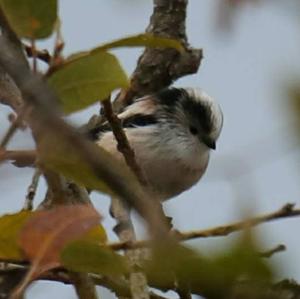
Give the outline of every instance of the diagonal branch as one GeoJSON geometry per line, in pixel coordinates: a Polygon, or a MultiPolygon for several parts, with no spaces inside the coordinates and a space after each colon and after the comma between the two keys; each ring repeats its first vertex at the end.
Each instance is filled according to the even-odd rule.
{"type": "Polygon", "coordinates": [[[135,178],[107,153],[91,142],[87,140],[59,117],[58,109],[55,104],[59,102],[56,96],[41,77],[32,73],[24,60],[24,56],[14,49],[10,41],[4,35],[0,35],[0,64],[15,82],[21,91],[25,103],[33,107],[33,116],[31,118],[40,129],[55,131],[56,136],[76,149],[79,155],[94,172],[97,177],[105,182],[111,190],[114,190],[129,206],[133,206],[137,211],[147,222],[152,232],[157,236],[166,236],[168,229],[161,216],[161,211],[155,202],[151,201],[141,188],[135,178]]]}
{"type": "MultiPolygon", "coordinates": [[[[285,218],[298,217],[300,216],[300,209],[295,209],[293,204],[287,204],[278,210],[271,213],[266,214],[241,221],[226,225],[216,227],[208,229],[185,232],[176,232],[176,236],[179,241],[186,241],[194,239],[202,238],[215,237],[226,236],[234,232],[240,231],[246,229],[265,223],[285,218]]],[[[152,243],[148,240],[141,240],[143,241],[130,242],[123,242],[113,243],[108,245],[111,249],[116,250],[122,250],[139,248],[150,247],[152,243]]]]}
{"type": "Polygon", "coordinates": [[[118,146],[118,150],[122,153],[125,160],[127,164],[136,176],[142,185],[143,186],[148,186],[148,183],[142,169],[140,168],[135,159],[135,154],[133,150],[130,146],[129,142],[123,129],[120,121],[118,117],[114,114],[110,100],[111,99],[107,99],[102,102],[103,107],[105,116],[111,127],[114,135],[117,141],[118,146]]]}
{"type": "MultiPolygon", "coordinates": [[[[121,125],[119,118],[114,114],[110,99],[106,99],[102,103],[104,111],[104,115],[108,121],[112,129],[114,135],[117,141],[118,149],[122,154],[127,164],[136,176],[140,183],[144,187],[148,187],[148,183],[142,169],[140,168],[135,159],[135,154],[133,150],[130,146],[126,135],[121,125]]],[[[126,205],[118,198],[112,196],[111,201],[111,205],[110,209],[112,217],[116,220],[117,224],[114,228],[115,233],[118,235],[120,241],[127,242],[132,242],[136,241],[136,237],[133,225],[130,216],[130,211],[126,205]]],[[[132,270],[129,276],[131,295],[133,299],[150,299],[146,275],[141,271],[135,271],[139,266],[143,250],[139,249],[137,250],[127,250],[125,254],[131,265],[132,270]]]]}

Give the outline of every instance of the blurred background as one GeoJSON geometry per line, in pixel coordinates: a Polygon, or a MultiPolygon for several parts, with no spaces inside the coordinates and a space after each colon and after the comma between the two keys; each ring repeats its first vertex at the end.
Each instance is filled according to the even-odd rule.
{"type": "MultiPolygon", "coordinates": [[[[187,32],[191,46],[204,49],[204,57],[198,74],[186,77],[175,82],[175,86],[201,87],[209,94],[217,99],[223,109],[225,120],[223,131],[217,145],[217,150],[212,153],[207,173],[195,187],[170,201],[164,204],[166,213],[174,218],[174,226],[181,231],[202,229],[239,220],[245,217],[277,210],[287,202],[300,204],[300,190],[299,179],[300,163],[298,138],[299,132],[295,102],[300,79],[300,3],[296,0],[219,0],[190,0],[187,19],[187,32]]],[[[127,35],[143,32],[148,24],[152,9],[152,0],[96,0],[82,1],[60,0],[60,10],[66,55],[79,51],[92,48],[102,43],[127,35]]],[[[259,226],[254,232],[261,249],[269,249],[281,243],[287,245],[287,251],[275,255],[271,260],[278,279],[291,278],[300,281],[299,230],[300,218],[281,220],[259,226]]],[[[27,189],[34,170],[17,168],[7,163],[0,166],[0,187],[1,193],[0,208],[1,214],[18,211],[22,207],[27,189]]],[[[73,288],[56,283],[41,282],[34,285],[27,294],[27,298],[51,298],[54,294],[59,298],[76,298],[73,288]]],[[[197,240],[189,243],[206,255],[221,251],[239,236],[235,234],[229,237],[197,240]]],[[[93,202],[105,218],[104,224],[111,240],[117,240],[111,231],[114,223],[108,214],[109,198],[95,192],[92,196],[93,202]]],[[[142,49],[123,49],[115,51],[128,75],[133,71],[142,49]]],[[[34,147],[29,130],[17,134],[9,145],[9,149],[29,149],[34,147]]],[[[69,120],[76,126],[83,124],[100,109],[98,104],[85,111],[72,116],[69,120]]],[[[0,105],[0,137],[4,134],[9,125],[7,117],[11,110],[0,105]]],[[[40,181],[35,204],[42,200],[45,192],[45,183],[40,181]]],[[[40,48],[52,49],[52,39],[39,43],[40,48]]],[[[135,216],[139,236],[143,237],[143,227],[135,216]]],[[[104,299],[112,296],[107,290],[99,289],[104,299]]]]}

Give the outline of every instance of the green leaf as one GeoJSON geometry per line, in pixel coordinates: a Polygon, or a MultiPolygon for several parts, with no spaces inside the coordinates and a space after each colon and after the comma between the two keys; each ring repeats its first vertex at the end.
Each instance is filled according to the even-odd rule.
{"type": "MultiPolygon", "coordinates": [[[[73,180],[79,184],[90,189],[112,194],[112,192],[106,184],[95,175],[94,171],[80,154],[77,148],[67,142],[54,132],[44,131],[41,139],[39,143],[39,157],[41,162],[47,167],[73,180]]],[[[103,151],[105,156],[108,155],[104,150],[95,144],[93,146],[96,154],[103,157],[103,151]]],[[[110,167],[108,161],[106,167],[110,167]]]]}
{"type": "Polygon", "coordinates": [[[151,261],[145,263],[145,269],[152,286],[166,285],[172,288],[178,284],[183,286],[187,286],[191,289],[192,293],[204,295],[208,298],[223,298],[221,295],[226,293],[227,282],[223,269],[219,269],[210,259],[202,257],[200,254],[193,250],[179,244],[161,244],[154,248],[153,257],[151,261]]]}
{"type": "Polygon", "coordinates": [[[103,226],[101,225],[97,225],[99,226],[94,227],[83,236],[80,239],[80,241],[84,241],[91,242],[98,244],[105,244],[107,241],[107,237],[106,232],[103,226]]]}
{"type": "Polygon", "coordinates": [[[64,266],[69,269],[73,271],[94,273],[104,275],[122,275],[128,273],[129,268],[126,259],[122,256],[115,253],[110,249],[92,242],[84,241],[75,241],[68,244],[64,249],[61,254],[61,261],[64,266]]]}
{"type": "Polygon", "coordinates": [[[25,258],[22,253],[18,244],[18,238],[21,230],[25,222],[31,217],[33,213],[28,211],[23,211],[18,213],[2,216],[0,219],[0,259],[12,259],[21,260],[25,258]]]}
{"type": "Polygon", "coordinates": [[[64,65],[51,75],[48,81],[49,83],[54,89],[60,99],[64,113],[71,113],[83,109],[97,101],[105,99],[110,95],[112,91],[118,88],[126,88],[129,84],[127,77],[115,56],[106,52],[99,52],[95,53],[81,53],[78,55],[72,56],[64,65]]]}
{"type": "Polygon", "coordinates": [[[123,38],[107,43],[92,50],[92,54],[94,52],[105,51],[112,48],[125,47],[147,47],[168,48],[173,48],[179,51],[179,52],[183,52],[184,48],[180,42],[174,39],[166,38],[153,35],[149,34],[145,33],[147,34],[140,34],[123,38]]]}
{"type": "Polygon", "coordinates": [[[219,299],[227,298],[237,280],[241,278],[245,278],[257,282],[265,282],[271,281],[272,275],[270,267],[265,262],[250,243],[238,243],[231,248],[218,256],[213,256],[209,258],[204,257],[194,250],[178,244],[163,244],[155,247],[151,261],[145,263],[144,267],[152,287],[162,285],[171,287],[177,285],[188,286],[192,293],[201,295],[206,298],[219,299]]]}
{"type": "Polygon", "coordinates": [[[48,37],[53,31],[57,17],[57,0],[13,0],[1,0],[0,3],[9,22],[12,27],[19,37],[23,38],[36,39],[40,39],[48,37]]]}
{"type": "Polygon", "coordinates": [[[243,275],[244,278],[259,280],[263,280],[270,281],[272,277],[272,273],[270,268],[267,264],[265,260],[259,256],[258,251],[255,240],[253,238],[250,232],[246,231],[242,235],[240,239],[230,248],[222,254],[215,258],[215,262],[218,267],[226,269],[226,276],[233,278],[239,275],[243,275]]]}

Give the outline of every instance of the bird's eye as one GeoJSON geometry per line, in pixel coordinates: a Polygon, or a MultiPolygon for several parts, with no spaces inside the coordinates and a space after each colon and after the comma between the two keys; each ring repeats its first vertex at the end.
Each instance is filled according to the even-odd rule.
{"type": "Polygon", "coordinates": [[[197,135],[198,133],[198,131],[196,127],[192,126],[190,126],[190,131],[192,135],[197,135]]]}

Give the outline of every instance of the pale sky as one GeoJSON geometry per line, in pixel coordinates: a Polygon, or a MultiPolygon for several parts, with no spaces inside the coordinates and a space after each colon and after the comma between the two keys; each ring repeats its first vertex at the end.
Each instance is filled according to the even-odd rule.
{"type": "MultiPolygon", "coordinates": [[[[268,0],[268,4],[255,6],[247,5],[238,16],[231,33],[216,32],[215,27],[216,0],[190,0],[187,23],[187,28],[190,44],[195,47],[203,47],[205,56],[198,74],[184,78],[175,83],[176,86],[201,87],[219,102],[223,110],[225,119],[224,128],[215,152],[213,152],[207,173],[195,187],[165,204],[166,212],[174,218],[175,227],[181,231],[211,227],[241,219],[248,211],[255,214],[274,211],[289,201],[300,205],[299,174],[300,167],[296,141],[291,129],[292,120],[288,108],[288,99],[284,92],[284,85],[294,73],[299,75],[299,53],[300,45],[299,15],[295,14],[289,9],[274,5],[268,0]]],[[[152,1],[97,0],[81,1],[62,0],[60,10],[63,23],[63,32],[66,43],[66,54],[89,49],[107,41],[123,36],[142,32],[147,25],[152,9],[152,1]]],[[[300,224],[300,218],[282,220],[261,226],[255,230],[263,251],[282,243],[288,247],[286,252],[275,255],[272,259],[277,268],[278,277],[300,279],[299,236],[297,228],[300,224]]],[[[22,206],[27,187],[31,179],[32,170],[18,169],[8,164],[0,166],[0,187],[2,198],[0,205],[2,213],[15,212],[22,206]]],[[[76,298],[72,288],[60,284],[48,283],[38,283],[30,290],[27,297],[32,299],[49,298],[76,298]]],[[[238,236],[236,233],[233,237],[200,240],[190,243],[206,254],[220,251],[238,236]]],[[[128,74],[132,72],[141,49],[114,50],[128,74]]],[[[105,217],[104,224],[110,232],[113,223],[107,214],[108,198],[98,194],[93,194],[92,198],[95,205],[105,217]]],[[[9,148],[29,148],[33,145],[28,132],[17,134],[9,148]]],[[[79,125],[88,120],[89,116],[98,111],[97,105],[72,117],[72,121],[79,125]]],[[[1,121],[0,136],[2,136],[8,126],[6,119],[9,110],[0,105],[0,117],[1,121]]],[[[45,187],[43,181],[38,190],[37,199],[41,201],[45,187]]],[[[109,293],[101,289],[102,296],[109,293]]],[[[116,239],[111,233],[109,238],[116,239]]]]}

